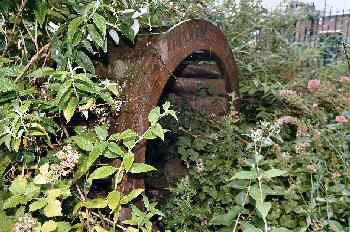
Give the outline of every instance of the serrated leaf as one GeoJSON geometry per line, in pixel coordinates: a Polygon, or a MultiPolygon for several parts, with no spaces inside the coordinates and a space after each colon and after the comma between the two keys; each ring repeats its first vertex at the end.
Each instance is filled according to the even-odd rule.
{"type": "Polygon", "coordinates": [[[68,103],[68,104],[63,113],[65,118],[68,124],[69,121],[70,123],[70,121],[74,114],[76,110],[79,103],[78,99],[75,97],[71,97],[69,102],[68,103]]]}
{"type": "Polygon", "coordinates": [[[44,208],[44,212],[45,216],[49,218],[58,216],[62,216],[62,211],[61,202],[58,200],[49,199],[47,206],[44,208]]]}
{"type": "Polygon", "coordinates": [[[117,208],[120,204],[121,195],[120,192],[116,191],[113,191],[109,193],[107,199],[108,205],[111,210],[113,210],[117,209],[117,208]]]}
{"type": "Polygon", "coordinates": [[[55,72],[55,70],[53,68],[49,67],[45,67],[37,69],[28,75],[28,77],[36,78],[40,78],[44,77],[49,76],[55,72]]]}
{"type": "Polygon", "coordinates": [[[95,69],[94,65],[92,61],[88,55],[86,55],[86,53],[82,51],[78,51],[77,53],[76,62],[88,72],[94,74],[95,74],[95,69]]]}
{"type": "Polygon", "coordinates": [[[74,181],[76,181],[82,177],[90,168],[95,162],[103,153],[104,151],[107,147],[107,143],[102,143],[95,145],[87,158],[88,159],[85,159],[79,167],[75,175],[74,181]]]}
{"type": "Polygon", "coordinates": [[[95,198],[97,199],[88,200],[84,202],[83,201],[83,206],[85,206],[87,208],[92,208],[97,209],[95,208],[101,209],[107,207],[107,200],[100,198],[95,198]]]}
{"type": "Polygon", "coordinates": [[[115,154],[117,154],[113,157],[115,158],[119,156],[122,157],[124,154],[125,153],[120,146],[113,142],[109,142],[108,148],[109,150],[110,151],[115,154]]]}
{"type": "Polygon", "coordinates": [[[46,222],[42,225],[41,230],[43,232],[52,232],[56,230],[57,228],[57,223],[54,221],[51,220],[46,222]]]}
{"type": "Polygon", "coordinates": [[[114,174],[117,170],[118,169],[112,166],[104,166],[97,169],[89,176],[89,180],[102,179],[109,177],[109,176],[114,174]]]}
{"type": "Polygon", "coordinates": [[[121,204],[123,204],[124,205],[129,203],[136,198],[142,193],[144,192],[144,189],[136,189],[132,190],[128,195],[122,197],[121,204]]]}
{"type": "Polygon", "coordinates": [[[93,24],[89,24],[87,25],[88,31],[92,39],[96,45],[98,47],[103,48],[104,46],[104,40],[102,36],[100,34],[96,29],[96,28],[93,24]]]}
{"type": "Polygon", "coordinates": [[[107,138],[108,134],[108,130],[106,126],[99,126],[95,128],[96,135],[97,135],[99,139],[105,141],[107,138]]]}
{"type": "Polygon", "coordinates": [[[123,159],[123,167],[126,172],[130,172],[129,171],[133,165],[134,161],[134,155],[130,153],[126,155],[125,155],[123,159]]]}
{"type": "Polygon", "coordinates": [[[148,120],[151,124],[152,126],[155,125],[156,125],[156,124],[160,118],[161,114],[160,107],[158,106],[156,107],[152,110],[151,111],[148,116],[148,120]]]}
{"type": "Polygon", "coordinates": [[[93,139],[87,136],[83,135],[81,135],[72,137],[73,139],[73,140],[79,148],[86,151],[90,151],[92,150],[94,146],[94,142],[93,139]]]}
{"type": "Polygon", "coordinates": [[[84,17],[76,17],[70,22],[68,27],[68,31],[67,36],[68,34],[68,40],[74,44],[74,45],[78,43],[80,41],[74,41],[74,40],[76,33],[80,31],[80,27],[84,22],[84,17]]]}
{"type": "Polygon", "coordinates": [[[29,201],[22,196],[20,195],[14,195],[10,197],[5,200],[3,204],[3,208],[6,209],[17,207],[18,205],[27,203],[29,201]]]}
{"type": "Polygon", "coordinates": [[[286,175],[288,172],[283,170],[277,169],[273,169],[275,168],[271,169],[267,171],[263,172],[262,177],[263,178],[268,178],[266,179],[277,177],[286,175]]]}
{"type": "Polygon", "coordinates": [[[92,16],[93,21],[100,32],[102,33],[103,37],[105,37],[106,33],[107,26],[107,22],[105,18],[102,16],[96,13],[92,16]]]}
{"type": "Polygon", "coordinates": [[[47,199],[43,198],[41,198],[36,201],[30,204],[29,211],[29,212],[33,212],[43,208],[47,205],[48,201],[47,203],[47,199]]]}
{"type": "Polygon", "coordinates": [[[142,163],[134,163],[131,169],[130,168],[130,173],[136,174],[149,172],[154,171],[158,170],[157,169],[150,165],[142,163]]]}

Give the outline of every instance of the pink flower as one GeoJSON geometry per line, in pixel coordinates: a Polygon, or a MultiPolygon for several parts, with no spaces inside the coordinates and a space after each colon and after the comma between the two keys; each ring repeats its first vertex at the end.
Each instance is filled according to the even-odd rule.
{"type": "Polygon", "coordinates": [[[284,116],[280,118],[277,121],[278,124],[280,125],[295,124],[296,124],[297,120],[298,119],[291,116],[284,116]]]}
{"type": "Polygon", "coordinates": [[[348,122],[348,119],[344,116],[340,115],[342,116],[336,116],[336,122],[339,124],[343,124],[348,122]]]}
{"type": "Polygon", "coordinates": [[[346,76],[341,76],[339,82],[343,84],[350,82],[350,77],[346,76]]]}
{"type": "Polygon", "coordinates": [[[320,86],[320,80],[314,79],[315,80],[311,80],[308,82],[308,86],[307,87],[310,92],[314,92],[318,90],[319,90],[320,86]]]}
{"type": "Polygon", "coordinates": [[[297,93],[295,91],[291,90],[280,90],[279,95],[281,97],[290,97],[297,96],[297,93]]]}

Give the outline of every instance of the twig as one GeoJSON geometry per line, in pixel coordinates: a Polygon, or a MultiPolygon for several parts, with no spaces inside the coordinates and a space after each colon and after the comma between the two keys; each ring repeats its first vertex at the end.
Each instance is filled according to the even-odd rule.
{"type": "MultiPolygon", "coordinates": [[[[93,230],[92,226],[91,228],[90,219],[90,212],[88,208],[85,209],[87,223],[88,229],[89,232],[92,232],[93,230]]],[[[86,199],[84,195],[77,184],[76,183],[76,188],[80,196],[83,201],[86,201],[86,199]]]]}
{"type": "Polygon", "coordinates": [[[35,62],[39,59],[41,55],[47,51],[51,46],[51,43],[49,43],[44,46],[32,57],[30,61],[25,67],[21,74],[16,78],[15,82],[18,82],[27,72],[35,62]]]}
{"type": "MultiPolygon", "coordinates": [[[[19,23],[22,16],[22,13],[25,8],[27,4],[28,0],[22,0],[22,3],[20,8],[16,16],[15,22],[13,27],[12,30],[11,37],[14,35],[16,28],[19,23]]],[[[3,57],[6,53],[8,49],[10,42],[10,41],[12,38],[10,38],[5,48],[4,47],[3,55],[2,53],[3,57]]]]}

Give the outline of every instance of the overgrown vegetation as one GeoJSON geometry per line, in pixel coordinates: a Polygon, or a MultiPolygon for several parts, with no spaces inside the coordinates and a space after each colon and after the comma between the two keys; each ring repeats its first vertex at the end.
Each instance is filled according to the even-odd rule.
{"type": "Polygon", "coordinates": [[[143,173],[155,170],[150,165],[134,163],[133,148],[143,139],[163,138],[166,131],[159,123],[160,119],[169,115],[176,118],[168,103],[153,110],[149,117],[151,126],[144,135],[139,135],[131,130],[116,132],[109,131],[109,121],[129,103],[122,97],[124,82],[115,83],[95,75],[95,68],[107,51],[107,39],[118,45],[119,40],[134,40],[141,26],[150,30],[154,27],[173,24],[182,19],[193,17],[205,17],[217,23],[227,33],[241,70],[242,107],[239,122],[234,111],[222,122],[210,120],[189,112],[179,115],[180,130],[169,125],[177,135],[177,151],[188,165],[188,176],[180,182],[172,197],[163,208],[165,228],[175,231],[281,231],[349,231],[349,148],[350,128],[348,123],[350,80],[345,62],[322,67],[319,61],[323,49],[308,48],[290,41],[293,32],[295,20],[310,13],[303,11],[299,15],[277,11],[269,17],[261,7],[259,1],[245,1],[240,4],[227,0],[220,5],[213,1],[148,1],[36,0],[3,0],[0,5],[0,123],[0,173],[3,177],[0,186],[0,225],[2,231],[58,231],[151,231],[153,216],[163,215],[139,188],[126,195],[119,189],[128,173],[143,173]],[[123,207],[132,208],[132,219],[120,222],[120,212],[123,207]],[[139,210],[134,204],[137,199],[144,199],[145,211],[139,210]],[[258,30],[264,35],[258,40],[254,39],[258,30]],[[99,189],[104,180],[110,188],[99,189]]]}
{"type": "Polygon", "coordinates": [[[309,48],[301,44],[291,43],[288,39],[294,27],[294,18],[276,11],[270,19],[261,9],[258,2],[234,6],[231,1],[227,1],[222,12],[218,17],[230,36],[241,70],[242,108],[238,125],[234,113],[230,115],[222,122],[201,119],[197,114],[179,114],[180,127],[186,129],[177,131],[178,152],[189,167],[188,174],[173,191],[173,196],[164,207],[167,228],[177,231],[304,231],[349,231],[349,208],[345,203],[349,201],[348,166],[349,159],[348,148],[349,144],[348,101],[350,79],[345,58],[343,63],[333,63],[327,67],[321,65],[324,48],[309,48]],[[257,30],[264,31],[263,39],[255,40],[253,33],[257,30]]]}

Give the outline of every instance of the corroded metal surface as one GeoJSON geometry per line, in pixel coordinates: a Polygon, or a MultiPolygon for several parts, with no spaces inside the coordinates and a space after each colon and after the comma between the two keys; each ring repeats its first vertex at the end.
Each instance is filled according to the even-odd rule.
{"type": "MultiPolygon", "coordinates": [[[[200,20],[191,20],[180,23],[167,31],[156,34],[142,34],[138,36],[135,46],[120,46],[110,48],[108,59],[109,63],[105,71],[109,78],[120,81],[125,81],[127,85],[125,93],[129,102],[119,117],[115,121],[113,130],[119,131],[128,128],[133,128],[140,134],[146,131],[149,125],[147,120],[148,114],[158,103],[166,84],[178,66],[187,58],[196,51],[204,51],[214,57],[217,63],[221,73],[224,78],[224,88],[227,93],[235,93],[236,98],[239,98],[239,86],[237,74],[237,69],[231,49],[223,33],[214,25],[206,21],[200,20]]],[[[144,185],[143,179],[135,176],[130,176],[124,181],[122,191],[128,192],[134,188],[143,187],[144,185]]],[[[135,158],[136,162],[145,162],[145,150],[146,148],[145,143],[140,145],[137,149],[135,158]]],[[[237,107],[239,107],[239,100],[237,100],[237,107]]],[[[223,88],[219,86],[216,88],[223,88]]]]}

